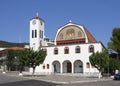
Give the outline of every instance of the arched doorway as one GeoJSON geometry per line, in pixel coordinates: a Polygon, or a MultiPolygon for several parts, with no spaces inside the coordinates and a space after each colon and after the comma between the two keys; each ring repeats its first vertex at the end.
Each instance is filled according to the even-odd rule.
{"type": "Polygon", "coordinates": [[[53,72],[56,73],[60,73],[60,68],[61,70],[60,63],[59,61],[54,61],[53,64],[53,72]]]}
{"type": "Polygon", "coordinates": [[[74,63],[74,73],[83,73],[83,65],[82,61],[78,60],[77,59],[74,63]]]}
{"type": "Polygon", "coordinates": [[[63,62],[63,73],[71,73],[72,71],[72,65],[70,61],[67,60],[63,62]]]}

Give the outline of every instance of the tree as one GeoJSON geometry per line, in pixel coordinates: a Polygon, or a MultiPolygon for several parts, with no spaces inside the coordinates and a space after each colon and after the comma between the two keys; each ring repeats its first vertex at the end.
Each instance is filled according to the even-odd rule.
{"type": "Polygon", "coordinates": [[[110,59],[110,64],[111,66],[110,67],[111,67],[111,69],[115,70],[115,68],[118,69],[120,68],[120,28],[114,28],[112,32],[112,37],[110,38],[110,42],[108,42],[108,48],[114,49],[113,50],[117,51],[118,54],[117,54],[117,56],[113,56],[113,58],[110,59]],[[113,59],[113,58],[116,58],[116,59],[113,59]],[[119,68],[118,68],[119,65],[119,68]],[[117,57],[117,58],[116,57],[117,57]],[[113,64],[112,64],[113,63],[113,64]]]}
{"type": "Polygon", "coordinates": [[[107,52],[105,51],[101,52],[98,52],[94,53],[89,57],[91,65],[98,69],[99,73],[99,78],[100,78],[102,71],[102,69],[108,66],[109,62],[109,56],[107,52]]]}
{"type": "Polygon", "coordinates": [[[15,55],[15,54],[13,50],[8,50],[7,53],[6,64],[8,68],[8,71],[12,71],[11,70],[13,64],[13,62],[15,55]]]}
{"type": "Polygon", "coordinates": [[[28,58],[27,55],[27,50],[18,50],[17,52],[16,50],[16,55],[19,62],[20,69],[19,67],[20,73],[22,73],[23,69],[23,67],[27,65],[28,58]]]}
{"type": "Polygon", "coordinates": [[[29,59],[27,61],[27,65],[33,68],[33,73],[31,74],[34,74],[36,66],[38,66],[42,63],[43,63],[44,60],[46,56],[46,52],[42,49],[41,49],[38,51],[34,51],[29,49],[28,51],[27,49],[27,56],[29,59]]]}
{"type": "Polygon", "coordinates": [[[112,37],[109,39],[111,40],[108,44],[108,48],[110,48],[118,52],[119,54],[120,52],[120,28],[114,28],[112,32],[112,37]]]}
{"type": "Polygon", "coordinates": [[[116,73],[115,72],[115,70],[119,70],[120,65],[120,61],[114,58],[110,57],[109,56],[110,61],[109,59],[109,69],[112,74],[116,73]]]}

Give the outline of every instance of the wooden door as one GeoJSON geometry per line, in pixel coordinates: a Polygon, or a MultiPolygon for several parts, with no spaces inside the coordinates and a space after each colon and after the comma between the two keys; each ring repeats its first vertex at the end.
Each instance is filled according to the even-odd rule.
{"type": "Polygon", "coordinates": [[[69,62],[67,62],[67,73],[71,73],[71,63],[69,62]]]}

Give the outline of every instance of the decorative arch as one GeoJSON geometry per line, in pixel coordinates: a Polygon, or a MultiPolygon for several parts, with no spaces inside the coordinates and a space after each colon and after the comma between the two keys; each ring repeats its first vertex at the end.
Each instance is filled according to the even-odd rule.
{"type": "Polygon", "coordinates": [[[53,72],[56,73],[60,73],[61,65],[60,67],[60,62],[56,60],[57,61],[55,61],[52,63],[53,67],[53,72]]]}
{"type": "Polygon", "coordinates": [[[59,45],[71,44],[84,43],[85,43],[85,38],[86,40],[85,35],[84,31],[81,29],[82,28],[76,25],[69,25],[67,26],[66,26],[62,28],[61,27],[61,31],[60,29],[58,33],[56,36],[56,44],[59,45]]]}
{"type": "Polygon", "coordinates": [[[72,71],[72,64],[69,60],[65,60],[62,65],[63,65],[63,73],[71,73],[72,71]]]}
{"type": "Polygon", "coordinates": [[[74,73],[83,73],[83,62],[80,60],[76,60],[74,63],[74,73]]]}

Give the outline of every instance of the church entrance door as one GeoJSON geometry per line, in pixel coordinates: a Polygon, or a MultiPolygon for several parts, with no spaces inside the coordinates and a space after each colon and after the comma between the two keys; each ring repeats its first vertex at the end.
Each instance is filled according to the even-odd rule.
{"type": "Polygon", "coordinates": [[[67,73],[71,73],[71,63],[69,62],[67,62],[67,73]]]}

